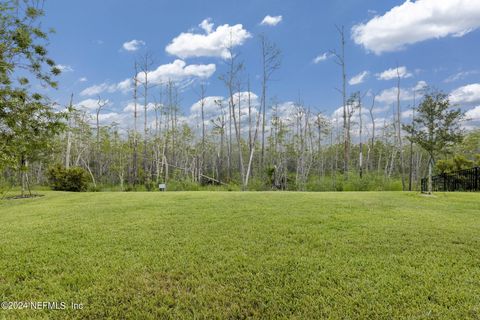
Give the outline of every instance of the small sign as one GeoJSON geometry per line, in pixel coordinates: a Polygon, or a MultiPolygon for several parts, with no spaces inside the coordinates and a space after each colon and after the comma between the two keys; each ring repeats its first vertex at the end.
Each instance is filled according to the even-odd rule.
{"type": "Polygon", "coordinates": [[[166,184],[159,184],[159,190],[162,191],[166,191],[166,184]]]}

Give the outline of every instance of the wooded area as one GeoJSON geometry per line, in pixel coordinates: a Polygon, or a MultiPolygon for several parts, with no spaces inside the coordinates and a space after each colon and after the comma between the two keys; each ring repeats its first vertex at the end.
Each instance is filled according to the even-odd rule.
{"type": "Polygon", "coordinates": [[[30,185],[48,185],[48,168],[59,164],[66,168],[81,167],[87,172],[91,190],[155,190],[159,183],[168,183],[168,190],[195,190],[202,187],[250,190],[305,190],[314,191],[337,190],[418,190],[421,178],[433,172],[435,160],[457,158],[461,169],[480,164],[480,130],[469,132],[463,144],[463,113],[450,104],[447,95],[431,88],[417,88],[408,106],[412,111],[412,118],[405,123],[400,115],[407,108],[401,101],[401,77],[397,66],[397,99],[388,118],[379,126],[375,119],[376,93],[351,91],[347,86],[346,75],[349,61],[345,61],[345,36],[343,27],[338,27],[339,51],[332,50],[341,73],[339,101],[342,105],[342,113],[330,116],[304,104],[301,98],[286,107],[275,101],[275,94],[268,89],[272,77],[281,66],[282,54],[280,49],[263,34],[258,38],[258,47],[262,60],[260,83],[262,89],[259,103],[254,103],[251,82],[240,54],[228,46],[227,71],[218,78],[224,85],[227,98],[214,100],[217,110],[214,117],[206,111],[208,84],[202,83],[192,84],[198,95],[199,113],[194,117],[187,118],[182,104],[180,85],[172,80],[161,84],[150,83],[148,76],[153,60],[148,53],[133,63],[131,76],[133,109],[131,116],[133,127],[118,123],[102,124],[100,118],[108,102],[99,95],[94,113],[75,103],[74,93],[68,105],[60,107],[32,90],[29,84],[33,78],[50,87],[56,87],[53,77],[61,72],[49,57],[45,48],[48,36],[39,26],[38,19],[43,13],[39,1],[28,7],[26,1],[12,7],[13,2],[0,5],[3,30],[1,56],[0,167],[4,184],[21,185],[23,190],[30,185]],[[29,76],[18,79],[14,76],[19,69],[29,70],[29,76]],[[17,18],[19,8],[23,12],[21,20],[17,18]]]}

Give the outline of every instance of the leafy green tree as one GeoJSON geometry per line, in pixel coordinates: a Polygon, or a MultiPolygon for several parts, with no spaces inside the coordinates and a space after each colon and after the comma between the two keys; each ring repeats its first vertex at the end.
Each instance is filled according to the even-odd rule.
{"type": "Polygon", "coordinates": [[[421,103],[416,110],[413,124],[407,125],[403,125],[403,129],[409,134],[408,139],[417,144],[426,151],[429,157],[428,164],[428,192],[432,193],[432,169],[436,156],[440,153],[448,153],[456,143],[461,143],[463,136],[463,132],[460,126],[461,121],[464,117],[464,113],[459,109],[453,109],[447,95],[441,92],[433,91],[426,91],[421,103]]]}
{"type": "Polygon", "coordinates": [[[465,137],[461,145],[459,147],[458,153],[459,152],[463,154],[468,158],[473,161],[476,157],[480,156],[480,129],[475,129],[477,130],[470,131],[465,137]]]}
{"type": "Polygon", "coordinates": [[[30,83],[32,79],[46,87],[57,88],[57,83],[52,79],[61,72],[56,66],[54,61],[48,57],[46,46],[48,39],[48,34],[41,29],[39,19],[44,13],[42,9],[42,2],[34,0],[9,0],[0,2],[0,167],[10,167],[22,170],[22,186],[25,187],[27,166],[28,162],[40,154],[49,144],[48,140],[62,128],[61,114],[55,112],[50,103],[39,93],[31,92],[30,83]]]}
{"type": "Polygon", "coordinates": [[[28,168],[28,163],[45,158],[53,147],[54,141],[51,137],[57,134],[62,130],[64,125],[62,113],[56,112],[42,101],[32,100],[21,101],[20,99],[15,99],[10,105],[10,110],[16,117],[7,117],[5,123],[8,128],[8,132],[0,132],[0,136],[2,143],[9,152],[8,156],[14,160],[9,167],[21,172],[22,197],[28,185],[28,178],[27,174],[28,168]]]}

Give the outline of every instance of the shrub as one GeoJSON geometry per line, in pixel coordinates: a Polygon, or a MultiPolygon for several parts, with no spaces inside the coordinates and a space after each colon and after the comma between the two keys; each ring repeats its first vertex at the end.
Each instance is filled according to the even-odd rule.
{"type": "Polygon", "coordinates": [[[77,192],[86,191],[88,187],[88,173],[82,168],[78,167],[74,167],[67,169],[61,165],[57,164],[49,169],[47,174],[50,186],[53,190],[64,191],[72,191],[77,192]]]}

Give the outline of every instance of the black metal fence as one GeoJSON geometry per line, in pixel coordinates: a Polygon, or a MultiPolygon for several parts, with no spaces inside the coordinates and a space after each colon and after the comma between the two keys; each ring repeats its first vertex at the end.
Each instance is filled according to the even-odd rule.
{"type": "MultiPolygon", "coordinates": [[[[463,170],[450,173],[446,173],[438,175],[432,177],[432,191],[480,191],[480,167],[476,167],[469,169],[463,170]]],[[[426,192],[428,189],[428,178],[423,178],[421,181],[421,188],[422,192],[426,192]]]]}

